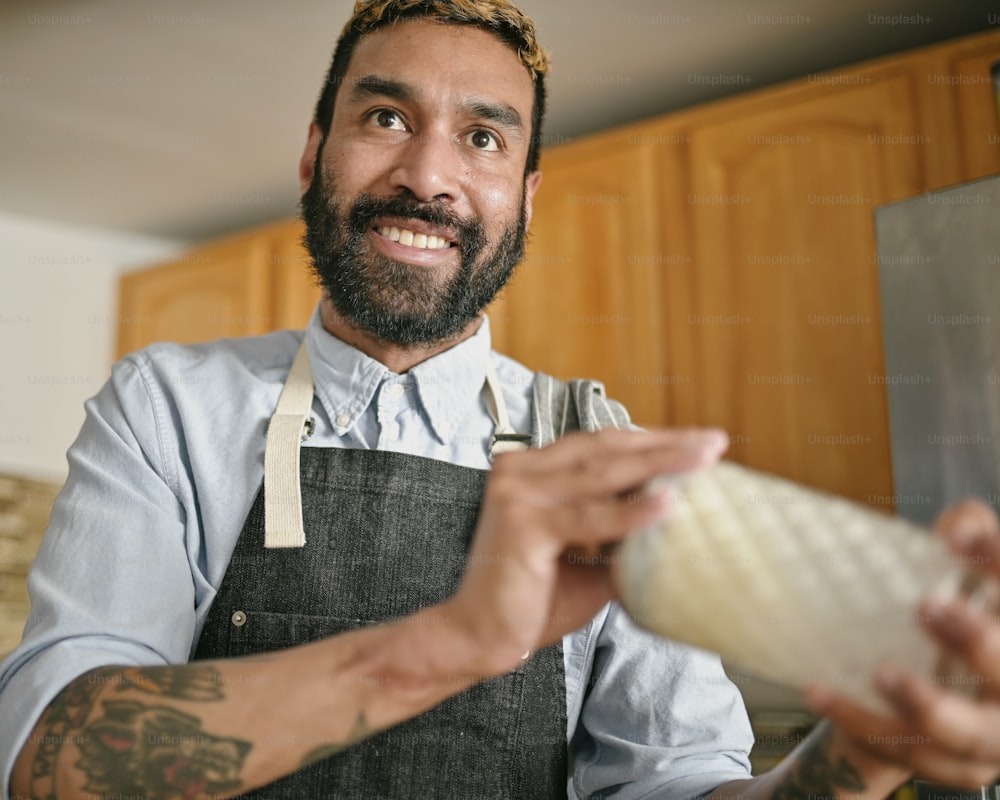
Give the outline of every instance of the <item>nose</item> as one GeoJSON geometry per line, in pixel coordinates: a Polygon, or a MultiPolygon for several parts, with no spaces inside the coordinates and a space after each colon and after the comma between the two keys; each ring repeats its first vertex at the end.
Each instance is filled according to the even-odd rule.
{"type": "Polygon", "coordinates": [[[454,203],[461,197],[461,184],[462,164],[453,142],[447,134],[426,132],[412,136],[400,149],[397,161],[390,175],[390,182],[394,190],[407,189],[422,202],[429,202],[435,200],[454,203]]]}

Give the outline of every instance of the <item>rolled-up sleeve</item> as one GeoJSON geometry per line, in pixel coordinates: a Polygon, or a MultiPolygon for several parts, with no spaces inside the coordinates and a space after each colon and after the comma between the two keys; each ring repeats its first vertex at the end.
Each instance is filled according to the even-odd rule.
{"type": "Polygon", "coordinates": [[[571,745],[573,765],[572,788],[580,798],[660,799],[681,800],[704,795],[726,781],[750,777],[748,754],[754,740],[742,697],[714,655],[652,635],[634,626],[620,606],[612,603],[594,644],[592,665],[577,730],[571,745]]]}
{"type": "Polygon", "coordinates": [[[53,507],[49,526],[28,579],[32,607],[22,642],[0,665],[0,769],[7,788],[13,762],[45,707],[66,684],[93,668],[112,664],[151,665],[186,661],[194,629],[194,585],[184,543],[186,515],[176,491],[176,454],[160,436],[162,416],[171,412],[135,362],[127,360],[116,365],[110,380],[86,405],[86,419],[80,434],[68,453],[69,476],[53,507]]]}

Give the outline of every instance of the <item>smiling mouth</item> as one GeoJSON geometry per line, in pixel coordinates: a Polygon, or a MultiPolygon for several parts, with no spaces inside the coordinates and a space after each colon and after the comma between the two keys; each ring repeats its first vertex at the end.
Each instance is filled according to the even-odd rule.
{"type": "Polygon", "coordinates": [[[373,229],[380,235],[394,242],[417,249],[434,250],[441,250],[450,248],[454,245],[450,240],[436,235],[421,234],[408,229],[391,226],[380,226],[373,229]]]}

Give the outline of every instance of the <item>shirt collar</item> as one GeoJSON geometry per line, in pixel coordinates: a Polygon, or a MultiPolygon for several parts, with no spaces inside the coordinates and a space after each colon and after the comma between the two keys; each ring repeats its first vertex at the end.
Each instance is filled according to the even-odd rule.
{"type": "MultiPolygon", "coordinates": [[[[477,399],[485,383],[487,363],[491,350],[491,337],[488,318],[484,315],[482,324],[475,334],[441,353],[413,367],[408,373],[416,386],[418,402],[437,438],[443,443],[450,441],[462,421],[477,405],[477,399]]],[[[324,330],[319,304],[309,322],[305,333],[314,377],[314,391],[327,412],[336,433],[342,436],[353,427],[371,403],[383,381],[396,375],[383,364],[324,330]]]]}
{"type": "Polygon", "coordinates": [[[415,366],[410,372],[416,383],[419,400],[435,434],[442,443],[452,440],[459,426],[472,411],[480,408],[480,396],[484,388],[487,370],[487,359],[491,358],[491,336],[488,318],[483,314],[483,321],[476,333],[445,351],[415,366]]]}

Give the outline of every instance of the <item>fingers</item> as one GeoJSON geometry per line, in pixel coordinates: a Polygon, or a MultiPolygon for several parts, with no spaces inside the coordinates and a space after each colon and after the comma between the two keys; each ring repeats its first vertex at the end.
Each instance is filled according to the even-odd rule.
{"type": "Polygon", "coordinates": [[[499,456],[487,483],[484,506],[488,515],[503,514],[503,527],[533,537],[540,556],[548,557],[568,546],[577,545],[587,548],[620,539],[629,533],[647,526],[665,514],[673,496],[669,487],[640,489],[655,476],[693,470],[715,461],[728,443],[724,433],[708,430],[674,430],[666,431],[608,431],[570,436],[545,449],[499,456]]]}
{"type": "Polygon", "coordinates": [[[900,720],[887,713],[878,713],[856,703],[845,696],[837,693],[825,686],[813,684],[804,689],[804,697],[810,707],[820,715],[830,720],[839,731],[850,739],[853,745],[874,757],[897,764],[905,765],[909,762],[908,753],[929,742],[929,737],[907,730],[900,720]]]}
{"type": "Polygon", "coordinates": [[[530,486],[521,488],[523,500],[543,505],[555,505],[594,498],[607,498],[635,489],[656,476],[693,470],[715,462],[728,445],[728,439],[722,431],[698,429],[680,429],[660,431],[633,431],[611,430],[593,434],[576,434],[568,436],[546,448],[498,457],[494,466],[495,481],[508,474],[531,479],[530,486]]]}
{"type": "Polygon", "coordinates": [[[1000,710],[994,706],[978,704],[971,699],[946,688],[946,684],[937,684],[911,673],[893,669],[882,670],[878,677],[879,688],[902,720],[921,733],[941,756],[969,762],[1000,762],[1000,730],[996,727],[1000,721],[1000,710]]]}
{"type": "MultiPolygon", "coordinates": [[[[1000,699],[1000,627],[996,620],[997,584],[988,577],[972,593],[968,600],[929,598],[921,605],[920,618],[923,625],[949,655],[956,657],[969,667],[981,683],[976,687],[984,697],[1000,699]],[[975,606],[985,606],[986,612],[975,606]]],[[[1000,575],[1000,524],[990,506],[972,498],[953,505],[939,516],[936,526],[947,542],[961,565],[996,577],[1000,575]]]]}
{"type": "Polygon", "coordinates": [[[641,430],[606,429],[595,433],[575,432],[563,437],[547,447],[514,454],[505,454],[503,458],[522,458],[531,457],[531,468],[541,472],[574,466],[601,457],[615,457],[629,453],[639,454],[645,451],[662,452],[671,451],[676,453],[688,450],[693,452],[710,451],[717,457],[728,445],[728,436],[721,430],[705,428],[678,428],[641,430]]]}
{"type": "MultiPolygon", "coordinates": [[[[887,705],[877,712],[821,687],[811,687],[805,696],[817,712],[826,716],[852,744],[870,756],[914,770],[919,778],[944,784],[970,788],[994,783],[1000,772],[1000,626],[990,615],[962,600],[930,598],[921,605],[920,622],[948,654],[970,671],[927,678],[899,668],[885,666],[876,677],[876,685],[887,705]],[[969,696],[970,688],[978,693],[978,697],[969,696]]],[[[1000,577],[1000,526],[993,511],[984,503],[968,500],[953,506],[941,515],[936,526],[963,564],[1000,577]]]]}
{"type": "Polygon", "coordinates": [[[506,501],[495,491],[484,505],[483,521],[498,524],[507,532],[495,546],[515,550],[530,549],[538,558],[547,559],[558,556],[570,548],[589,555],[595,554],[600,546],[621,540],[631,533],[649,526],[666,514],[672,501],[670,490],[662,490],[656,494],[627,496],[541,507],[526,503],[506,501]]]}
{"type": "Polygon", "coordinates": [[[953,551],[960,555],[962,564],[1000,576],[1000,522],[990,506],[978,500],[968,499],[949,507],[936,520],[935,526],[944,537],[953,551]]]}
{"type": "Polygon", "coordinates": [[[961,600],[947,600],[932,598],[925,601],[920,607],[920,619],[923,625],[936,639],[947,653],[958,658],[971,669],[974,674],[965,676],[969,686],[976,689],[985,697],[1000,698],[1000,626],[985,612],[971,607],[961,600]]]}
{"type": "Polygon", "coordinates": [[[888,711],[881,713],[862,707],[845,697],[817,685],[806,690],[806,699],[817,712],[828,718],[853,745],[876,759],[913,770],[919,778],[955,786],[972,787],[992,783],[1000,770],[1000,739],[997,735],[996,720],[983,718],[973,705],[964,705],[957,696],[948,697],[960,702],[945,709],[938,706],[946,692],[925,683],[921,686],[915,675],[883,675],[881,684],[888,704],[888,711]]]}
{"type": "Polygon", "coordinates": [[[481,653],[483,674],[496,674],[518,664],[525,649],[536,649],[587,622],[614,594],[608,561],[597,558],[599,546],[617,541],[664,515],[672,496],[669,489],[641,489],[655,476],[697,469],[718,459],[728,441],[722,432],[699,430],[641,431],[609,430],[591,434],[572,434],[545,448],[498,456],[489,475],[462,584],[449,602],[458,626],[481,653]]]}
{"type": "Polygon", "coordinates": [[[578,536],[592,542],[615,541],[632,532],[650,525],[667,514],[675,499],[673,492],[667,487],[653,492],[638,492],[607,500],[568,504],[554,511],[553,518],[556,525],[564,529],[575,531],[578,536]]]}
{"type": "Polygon", "coordinates": [[[975,786],[992,783],[1000,772],[1000,707],[975,701],[912,673],[891,666],[879,671],[875,681],[887,705],[885,712],[876,712],[817,685],[806,690],[806,699],[817,712],[825,716],[860,749],[879,759],[915,770],[919,778],[957,786],[975,786]]]}

